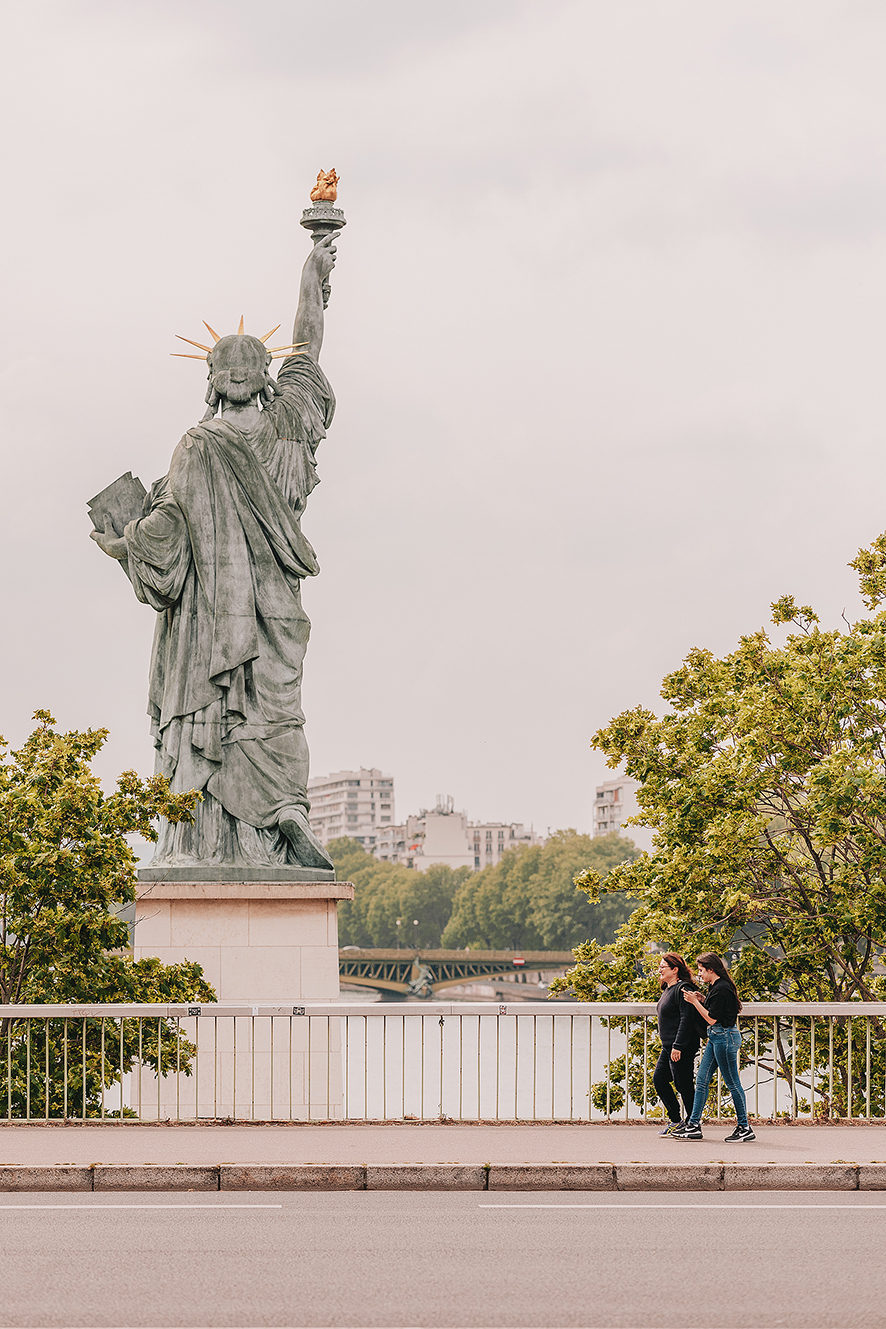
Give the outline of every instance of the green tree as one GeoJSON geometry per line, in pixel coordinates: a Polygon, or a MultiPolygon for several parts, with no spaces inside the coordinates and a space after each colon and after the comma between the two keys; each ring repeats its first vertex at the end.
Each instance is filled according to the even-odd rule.
{"type": "MultiPolygon", "coordinates": [[[[174,821],[188,819],[198,794],[172,794],[162,775],[142,782],[134,772],[123,772],[113,793],[106,796],[89,765],[107,737],[106,729],[57,733],[50,713],[37,711],[38,726],[20,750],[10,753],[0,739],[0,1000],[3,1004],[215,1001],[198,964],[163,965],[157,958],[134,961],[128,953],[129,931],[118,910],[136,899],[136,857],[126,837],[137,834],[156,841],[155,821],[162,815],[174,821]]],[[[62,1046],[68,1026],[50,1020],[34,1034],[24,1020],[0,1021],[0,1110],[23,1111],[30,1099],[57,1116],[67,1103],[92,1115],[100,1111],[102,1092],[132,1066],[139,1046],[135,1021],[113,1023],[113,1034],[99,1021],[89,1021],[75,1052],[62,1046]],[[103,1055],[107,1035],[114,1041],[114,1056],[103,1055]]],[[[158,1040],[156,1027],[142,1039],[143,1060],[156,1067],[159,1053],[166,1067],[179,1060],[189,1073],[190,1045],[176,1034],[174,1024],[162,1023],[158,1040]]]]}
{"type": "Polygon", "coordinates": [[[332,842],[330,849],[339,878],[352,880],[357,888],[354,901],[339,905],[339,944],[387,948],[399,946],[440,949],[443,931],[450,918],[456,893],[469,873],[468,868],[454,869],[438,863],[421,872],[396,864],[377,860],[353,839],[344,838],[332,842]]]}
{"type": "MultiPolygon", "coordinates": [[[[576,948],[576,967],[553,987],[587,1000],[648,1000],[658,996],[653,949],[663,946],[694,957],[705,949],[731,955],[735,979],[746,1000],[883,1001],[886,983],[881,971],[886,929],[886,612],[875,612],[844,630],[823,631],[813,610],[785,596],[772,605],[774,624],[792,626],[782,645],[774,645],[764,630],[742,638],[736,650],[719,660],[709,650],[693,649],[680,669],[664,678],[661,695],[671,708],[661,719],[642,707],[625,712],[596,734],[592,743],[641,782],[639,823],[654,828],[656,851],[614,869],[605,880],[590,866],[577,881],[592,902],[620,890],[640,901],[613,947],[614,962],[605,961],[595,942],[576,948]]],[[[886,597],[886,535],[854,559],[868,609],[874,612],[886,597]]],[[[795,1046],[774,1029],[770,1051],[789,1080],[792,1055],[798,1058],[797,1092],[807,1090],[816,1071],[806,1022],[795,1046]]],[[[835,1111],[856,1111],[871,1087],[857,1070],[851,1104],[845,1072],[834,1092],[835,1111]]],[[[880,1030],[871,1071],[883,1093],[884,1043],[880,1030]]],[[[846,1023],[837,1029],[838,1056],[848,1042],[851,1027],[846,1023]]],[[[825,1048],[828,1033],[822,1025],[819,1048],[825,1048]]]]}
{"type": "Polygon", "coordinates": [[[619,925],[626,920],[632,907],[620,893],[594,903],[575,889],[574,876],[590,863],[604,876],[617,864],[634,858],[638,852],[632,842],[615,834],[592,838],[572,830],[559,830],[541,846],[519,846],[505,853],[497,864],[468,876],[458,893],[452,917],[442,937],[445,947],[517,950],[569,950],[591,936],[604,943],[613,938],[619,925]]]}

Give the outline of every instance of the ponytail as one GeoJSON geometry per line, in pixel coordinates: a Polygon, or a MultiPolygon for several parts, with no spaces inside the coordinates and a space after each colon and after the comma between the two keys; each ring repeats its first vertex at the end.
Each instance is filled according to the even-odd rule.
{"type": "Polygon", "coordinates": [[[738,1003],[739,1012],[742,1007],[735,984],[722,958],[712,953],[705,953],[697,957],[697,964],[717,974],[719,978],[724,979],[732,990],[738,1003]]]}

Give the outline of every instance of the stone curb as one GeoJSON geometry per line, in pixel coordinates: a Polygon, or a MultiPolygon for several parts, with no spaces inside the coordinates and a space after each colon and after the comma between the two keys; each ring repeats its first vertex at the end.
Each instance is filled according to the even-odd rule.
{"type": "Polygon", "coordinates": [[[821,1190],[825,1191],[886,1190],[886,1163],[797,1163],[793,1164],[760,1163],[686,1164],[629,1163],[473,1165],[451,1164],[303,1164],[131,1165],[54,1166],[0,1165],[0,1192],[90,1192],[335,1191],[391,1190],[464,1191],[677,1191],[821,1190]]]}

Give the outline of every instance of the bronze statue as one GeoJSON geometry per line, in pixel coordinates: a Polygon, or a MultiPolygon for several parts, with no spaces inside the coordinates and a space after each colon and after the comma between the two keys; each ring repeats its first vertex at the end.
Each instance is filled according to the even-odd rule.
{"type": "MultiPolygon", "coordinates": [[[[242,318],[237,333],[221,336],[208,326],[213,345],[194,342],[208,366],[207,410],[200,423],[186,432],[173,455],[168,474],[151,486],[141,511],[128,520],[112,515],[137,501],[139,485],[127,472],[115,506],[113,485],[93,502],[96,543],[125,567],[137,597],[157,612],[150,672],[149,705],[158,769],[178,792],[193,788],[203,794],[192,825],[164,823],[150,873],[192,880],[244,879],[260,870],[267,876],[333,876],[333,864],[309,827],[307,788],[309,761],[301,702],[302,669],[311,625],[301,605],[300,581],[319,572],[316,557],[299,524],[309,495],[318,481],[314,455],[333,417],[335,396],[318,363],[324,329],[323,288],[335,262],[337,230],[317,239],[303,269],[291,344],[267,347],[274,330],[258,338],[245,332],[242,318]],[[268,373],[273,358],[284,361],[276,381],[268,373]]],[[[335,172],[322,176],[334,198],[335,172]]]]}

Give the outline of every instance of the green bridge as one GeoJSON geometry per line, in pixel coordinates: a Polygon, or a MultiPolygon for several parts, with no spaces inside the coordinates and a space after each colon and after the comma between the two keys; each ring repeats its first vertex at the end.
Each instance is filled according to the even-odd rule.
{"type": "Polygon", "coordinates": [[[339,950],[340,981],[350,987],[359,986],[379,991],[391,999],[414,997],[431,999],[446,988],[477,982],[491,982],[500,990],[513,991],[515,996],[522,996],[521,988],[526,980],[520,978],[529,971],[544,972],[564,972],[574,964],[573,952],[500,951],[371,949],[344,947],[339,950]]]}

